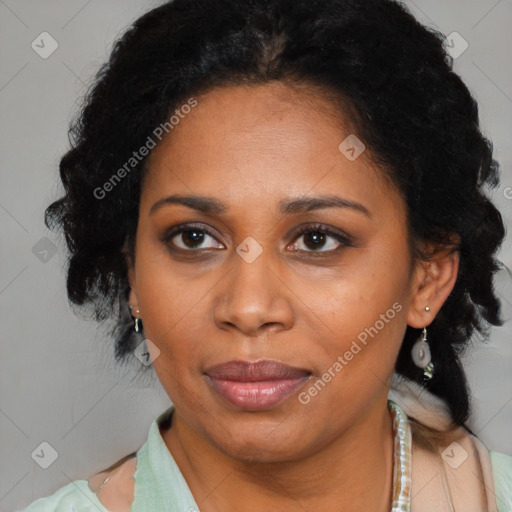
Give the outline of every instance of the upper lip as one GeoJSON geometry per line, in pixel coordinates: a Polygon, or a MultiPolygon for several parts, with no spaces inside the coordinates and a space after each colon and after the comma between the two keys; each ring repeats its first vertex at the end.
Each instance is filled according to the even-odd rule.
{"type": "Polygon", "coordinates": [[[266,359],[252,362],[241,360],[233,360],[215,365],[207,369],[205,373],[213,378],[225,380],[245,381],[247,382],[290,379],[304,377],[312,374],[308,370],[287,365],[279,361],[266,359]]]}

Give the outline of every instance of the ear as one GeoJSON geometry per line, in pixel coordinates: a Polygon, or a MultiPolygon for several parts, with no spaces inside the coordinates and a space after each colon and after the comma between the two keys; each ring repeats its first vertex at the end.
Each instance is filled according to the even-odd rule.
{"type": "MultiPolygon", "coordinates": [[[[460,253],[455,246],[435,251],[432,246],[427,246],[428,261],[418,261],[414,270],[413,286],[411,298],[411,304],[408,313],[407,324],[415,328],[422,328],[428,326],[434,319],[453,289],[458,275],[460,253]],[[424,310],[427,305],[430,311],[424,310]]],[[[456,237],[453,241],[457,244],[460,239],[456,237]]]]}

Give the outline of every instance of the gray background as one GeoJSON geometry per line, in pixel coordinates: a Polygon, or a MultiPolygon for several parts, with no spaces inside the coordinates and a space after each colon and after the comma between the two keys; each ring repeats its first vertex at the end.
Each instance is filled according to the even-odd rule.
{"type": "MultiPolygon", "coordinates": [[[[0,218],[2,233],[0,278],[1,346],[0,390],[1,394],[0,421],[0,511],[16,510],[74,480],[85,478],[136,449],[145,441],[150,423],[171,403],[156,378],[136,379],[137,364],[124,368],[114,366],[111,344],[95,323],[74,315],[66,300],[64,267],[66,262],[63,240],[45,228],[41,217],[46,206],[62,194],[57,173],[58,160],[68,147],[67,128],[88,83],[108,54],[113,41],[132,20],[159,3],[140,0],[31,0],[0,0],[0,47],[1,163],[0,218]],[[58,452],[58,459],[47,469],[42,469],[30,455],[45,440],[58,452]],[[30,45],[43,32],[47,32],[59,43],[56,51],[44,60],[30,45]]],[[[455,61],[455,71],[461,75],[479,103],[480,117],[484,132],[493,142],[502,170],[502,185],[491,193],[509,228],[512,224],[512,187],[511,155],[512,73],[510,68],[512,12],[512,0],[418,0],[405,2],[420,21],[447,34],[457,31],[470,45],[455,61]]],[[[492,331],[491,342],[477,347],[464,359],[474,398],[474,412],[470,425],[489,448],[512,454],[512,282],[505,272],[497,280],[508,323],[492,331]]],[[[512,264],[511,237],[507,237],[499,257],[510,268],[512,264]]]]}

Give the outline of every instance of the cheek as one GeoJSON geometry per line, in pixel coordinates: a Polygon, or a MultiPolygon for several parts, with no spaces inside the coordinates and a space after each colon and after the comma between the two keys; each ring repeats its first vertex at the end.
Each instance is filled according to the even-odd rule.
{"type": "Polygon", "coordinates": [[[200,353],[200,346],[204,341],[204,322],[208,317],[205,311],[207,300],[206,292],[200,282],[183,277],[170,260],[159,256],[152,255],[150,251],[141,251],[137,271],[137,290],[145,334],[160,350],[159,362],[155,360],[155,368],[165,360],[165,365],[171,365],[178,368],[182,367],[183,363],[200,353]]]}
{"type": "Polygon", "coordinates": [[[382,298],[378,304],[367,301],[365,297],[359,297],[341,310],[344,312],[331,322],[328,334],[318,337],[315,346],[311,346],[318,364],[319,372],[298,395],[298,402],[313,416],[320,419],[324,425],[331,424],[333,436],[341,424],[335,418],[359,417],[382,391],[392,376],[397,356],[406,327],[405,307],[398,301],[382,298]]]}
{"type": "MultiPolygon", "coordinates": [[[[400,300],[392,300],[397,297],[370,294],[366,296],[349,297],[350,299],[343,307],[333,308],[329,311],[329,330],[325,330],[318,340],[318,346],[321,350],[323,366],[322,371],[342,376],[342,379],[332,379],[343,386],[357,387],[369,378],[377,384],[386,381],[393,369],[406,327],[405,307],[400,300]]],[[[332,388],[337,388],[336,383],[332,388]]]]}
{"type": "Polygon", "coordinates": [[[390,257],[387,261],[373,259],[369,250],[366,255],[360,253],[354,256],[354,261],[349,262],[326,279],[317,280],[313,283],[306,280],[299,280],[295,283],[294,290],[303,300],[306,306],[302,310],[304,315],[309,316],[311,324],[316,323],[320,332],[326,336],[325,340],[336,346],[339,340],[365,339],[365,332],[377,324],[376,329],[392,337],[402,330],[396,325],[406,322],[400,312],[406,309],[408,283],[406,274],[407,262],[401,261],[398,255],[394,258],[390,257]]]}
{"type": "Polygon", "coordinates": [[[408,300],[407,259],[397,253],[393,256],[389,249],[387,258],[359,258],[358,262],[324,283],[301,291],[302,296],[307,297],[308,308],[302,309],[302,314],[309,317],[311,325],[315,323],[319,326],[316,335],[315,357],[322,366],[321,371],[331,391],[324,395],[327,401],[335,401],[350,390],[354,397],[362,394],[369,396],[388,379],[393,372],[395,363],[407,325],[406,315],[408,300]]]}

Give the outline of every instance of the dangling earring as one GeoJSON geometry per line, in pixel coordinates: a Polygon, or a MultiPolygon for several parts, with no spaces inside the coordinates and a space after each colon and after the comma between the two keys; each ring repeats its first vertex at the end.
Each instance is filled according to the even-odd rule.
{"type": "Polygon", "coordinates": [[[427,342],[427,331],[425,326],[423,329],[422,338],[417,341],[416,342],[413,347],[411,353],[413,361],[418,367],[424,369],[423,378],[423,383],[425,384],[431,379],[433,375],[434,367],[429,346],[427,342]]]}
{"type": "MultiPolygon", "coordinates": [[[[134,350],[133,354],[140,362],[146,366],[149,366],[153,364],[153,360],[149,348],[148,343],[150,340],[145,338],[144,334],[142,332],[142,319],[139,317],[135,317],[134,314],[140,314],[139,308],[134,311],[132,305],[129,305],[130,312],[134,321],[134,331],[139,337],[142,341],[134,350]]],[[[157,349],[153,343],[152,350],[157,352],[157,354],[152,356],[157,357],[159,353],[158,347],[157,349]]]]}
{"type": "MultiPolygon", "coordinates": [[[[130,304],[129,306],[130,312],[134,321],[134,329],[136,333],[140,333],[142,328],[142,321],[140,317],[135,317],[133,314],[133,306],[130,304]]],[[[138,308],[135,312],[135,314],[140,314],[140,310],[138,308]]]]}

